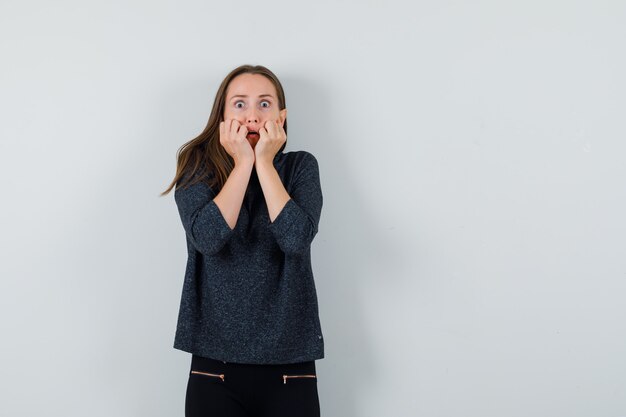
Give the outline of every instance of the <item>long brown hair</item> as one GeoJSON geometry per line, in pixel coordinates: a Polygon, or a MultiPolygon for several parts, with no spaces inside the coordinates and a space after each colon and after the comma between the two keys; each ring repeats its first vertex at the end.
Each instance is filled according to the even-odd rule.
{"type": "MultiPolygon", "coordinates": [[[[238,67],[231,71],[222,82],[217,91],[212,110],[207,125],[199,135],[181,146],[176,153],[177,165],[175,176],[167,189],[159,195],[163,196],[168,194],[175,185],[183,187],[190,183],[192,179],[198,177],[205,182],[217,193],[223,186],[234,167],[234,160],[226,151],[221,144],[219,138],[219,124],[223,119],[227,89],[230,83],[236,76],[246,73],[263,75],[271,81],[275,86],[278,100],[279,110],[286,109],[286,104],[284,91],[280,82],[273,72],[261,65],[254,66],[245,64],[238,67]],[[184,177],[180,184],[177,183],[184,177]]],[[[285,117],[283,128],[287,134],[287,121],[285,117]]],[[[278,152],[282,152],[286,145],[286,141],[278,152]]]]}

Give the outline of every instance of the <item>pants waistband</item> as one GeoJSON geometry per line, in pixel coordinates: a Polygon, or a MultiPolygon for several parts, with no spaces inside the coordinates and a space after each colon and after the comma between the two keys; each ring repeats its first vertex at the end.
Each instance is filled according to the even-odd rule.
{"type": "Polygon", "coordinates": [[[195,370],[211,370],[219,372],[223,372],[228,370],[233,371],[248,371],[252,372],[256,371],[260,372],[267,371],[272,372],[276,371],[287,372],[298,372],[315,373],[316,369],[315,362],[314,360],[295,363],[283,364],[246,364],[230,362],[203,357],[192,353],[191,368],[195,370]]]}

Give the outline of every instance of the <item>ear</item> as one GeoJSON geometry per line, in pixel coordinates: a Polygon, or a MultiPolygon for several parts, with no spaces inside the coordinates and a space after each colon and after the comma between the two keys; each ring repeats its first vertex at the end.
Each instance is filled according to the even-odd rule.
{"type": "Polygon", "coordinates": [[[282,128],[284,126],[284,122],[286,119],[287,111],[286,107],[285,109],[280,110],[279,115],[279,124],[282,128]]]}

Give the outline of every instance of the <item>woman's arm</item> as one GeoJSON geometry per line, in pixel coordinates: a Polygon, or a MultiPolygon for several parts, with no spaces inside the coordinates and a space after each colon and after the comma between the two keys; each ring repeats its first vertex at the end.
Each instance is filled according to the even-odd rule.
{"type": "Polygon", "coordinates": [[[223,216],[231,229],[234,229],[237,221],[254,164],[254,161],[250,162],[244,162],[235,165],[221,190],[214,199],[215,204],[218,206],[223,216]]]}
{"type": "Polygon", "coordinates": [[[201,182],[184,188],[176,188],[174,196],[185,232],[196,250],[206,255],[212,255],[220,251],[232,236],[247,187],[254,162],[235,165],[218,195],[205,183],[201,182]]]}
{"type": "Polygon", "coordinates": [[[268,210],[268,214],[271,222],[273,222],[287,202],[291,197],[287,192],[274,166],[272,161],[265,161],[263,162],[257,161],[256,169],[260,184],[264,194],[268,210]]]}
{"type": "Polygon", "coordinates": [[[317,231],[323,203],[323,198],[320,183],[318,163],[315,157],[311,153],[305,152],[291,187],[291,195],[287,192],[272,162],[263,162],[257,161],[256,170],[265,198],[270,218],[269,228],[275,237],[284,253],[300,253],[308,249],[317,231]]]}

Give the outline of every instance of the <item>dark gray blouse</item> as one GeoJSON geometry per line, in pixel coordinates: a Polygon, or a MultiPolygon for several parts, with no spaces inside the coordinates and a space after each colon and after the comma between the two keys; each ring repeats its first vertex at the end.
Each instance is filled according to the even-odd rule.
{"type": "Polygon", "coordinates": [[[173,347],[196,355],[229,362],[256,364],[285,364],[324,358],[324,342],[320,324],[316,291],[311,264],[310,246],[317,232],[323,201],[317,159],[308,151],[294,151],[286,153],[279,152],[272,161],[290,198],[274,221],[270,222],[266,202],[254,167],[235,228],[230,228],[213,199],[217,193],[204,183],[175,189],[175,200],[186,235],[188,256],[174,343],[173,347]]]}

